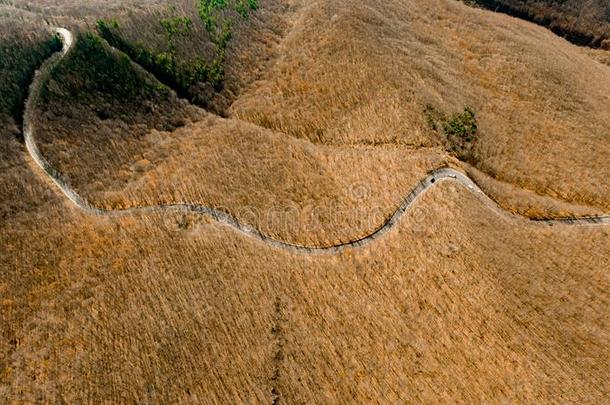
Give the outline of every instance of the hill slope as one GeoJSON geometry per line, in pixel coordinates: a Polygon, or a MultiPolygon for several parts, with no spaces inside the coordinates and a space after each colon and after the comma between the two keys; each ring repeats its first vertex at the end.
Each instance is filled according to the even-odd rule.
{"type": "MultiPolygon", "coordinates": [[[[28,155],[23,144],[13,136],[2,138],[2,157],[17,163],[0,174],[0,247],[0,397],[16,402],[289,402],[604,402],[608,391],[608,329],[610,232],[607,226],[545,225],[489,209],[475,193],[456,182],[440,182],[423,194],[390,232],[365,247],[317,257],[281,250],[236,232],[205,215],[161,211],[122,216],[95,216],[82,211],[64,198],[28,155]]],[[[151,3],[135,2],[132,16],[117,3],[102,10],[98,1],[39,0],[34,7],[81,34],[73,50],[51,71],[36,109],[35,136],[43,153],[81,195],[105,208],[192,202],[218,207],[268,234],[289,242],[322,245],[360,238],[388,218],[404,196],[429,170],[449,165],[466,171],[510,211],[579,214],[605,212],[610,205],[608,165],[610,70],[581,50],[535,25],[447,0],[344,3],[333,0],[287,2],[285,8],[264,0],[252,17],[253,42],[234,42],[235,50],[266,37],[269,45],[226,59],[238,78],[223,117],[191,104],[94,34],[97,20],[118,17],[123,28],[153,15],[151,3]],[[447,128],[474,124],[478,130],[458,139],[447,128]],[[244,60],[261,62],[255,67],[243,67],[244,60]]],[[[24,12],[25,20],[40,18],[24,12]]]]}

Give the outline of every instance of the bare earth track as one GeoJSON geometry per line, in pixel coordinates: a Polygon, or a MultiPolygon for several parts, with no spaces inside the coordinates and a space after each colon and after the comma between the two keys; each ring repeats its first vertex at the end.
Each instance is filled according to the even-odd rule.
{"type": "Polygon", "coordinates": [[[349,248],[359,248],[372,242],[392,229],[406,212],[422,194],[438,183],[444,181],[455,181],[477,195],[484,204],[498,215],[511,220],[518,220],[545,226],[560,224],[585,226],[600,225],[610,225],[610,215],[539,220],[534,220],[507,212],[501,208],[489,197],[466,175],[456,170],[449,168],[436,169],[423,179],[408,193],[399,207],[382,226],[370,234],[358,240],[326,247],[311,247],[289,243],[267,237],[255,228],[241,223],[231,215],[207,206],[195,204],[173,204],[156,206],[136,207],[118,210],[109,210],[98,208],[78,194],[60,172],[51,165],[39,151],[34,138],[34,129],[31,121],[41,85],[44,80],[44,73],[70,51],[74,41],[72,33],[64,28],[53,29],[62,39],[63,49],[60,56],[55,55],[47,61],[36,75],[31,85],[24,116],[24,136],[27,149],[33,160],[59,188],[66,197],[79,208],[93,215],[110,216],[119,216],[150,212],[166,211],[189,212],[208,215],[223,224],[227,225],[244,234],[277,248],[308,254],[328,254],[337,253],[349,248]]]}

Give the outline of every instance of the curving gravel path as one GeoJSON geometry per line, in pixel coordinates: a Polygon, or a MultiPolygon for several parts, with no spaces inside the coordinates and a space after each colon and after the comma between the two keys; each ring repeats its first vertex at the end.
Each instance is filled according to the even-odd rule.
{"type": "Polygon", "coordinates": [[[24,135],[26,147],[33,160],[59,188],[67,198],[79,208],[91,214],[103,216],[120,216],[138,213],[168,211],[197,213],[209,215],[220,223],[227,225],[244,234],[277,248],[308,254],[327,254],[337,253],[349,248],[358,248],[371,243],[392,229],[406,212],[422,194],[441,181],[455,181],[475,193],[484,204],[498,215],[512,219],[528,219],[532,223],[547,225],[559,224],[589,226],[594,225],[610,225],[610,215],[591,217],[566,218],[543,220],[533,220],[504,211],[490,198],[465,174],[450,168],[442,168],[435,170],[417,184],[407,195],[399,207],[382,226],[369,235],[358,240],[327,247],[310,247],[293,244],[267,237],[255,228],[238,222],[236,218],[226,213],[207,206],[195,204],[177,204],[129,208],[116,210],[108,210],[97,207],[79,195],[69,184],[62,174],[49,163],[40,152],[34,140],[32,118],[41,86],[49,69],[68,53],[75,41],[71,32],[64,28],[55,28],[54,32],[61,37],[63,44],[62,52],[50,57],[37,72],[30,87],[24,115],[24,135]]]}

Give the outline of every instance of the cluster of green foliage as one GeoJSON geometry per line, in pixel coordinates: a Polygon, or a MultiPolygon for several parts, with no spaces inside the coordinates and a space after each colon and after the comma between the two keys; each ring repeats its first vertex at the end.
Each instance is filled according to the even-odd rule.
{"type": "Polygon", "coordinates": [[[215,16],[218,12],[226,8],[227,4],[227,0],[200,0],[198,8],[200,17],[208,33],[212,34],[217,26],[217,22],[215,16]]]}
{"type": "MultiPolygon", "coordinates": [[[[190,88],[196,83],[207,83],[218,92],[223,88],[225,72],[224,68],[226,48],[232,37],[232,30],[231,9],[244,18],[248,18],[250,11],[258,9],[258,0],[199,0],[199,15],[211,41],[215,46],[215,55],[209,62],[200,56],[190,63],[181,63],[177,54],[177,42],[182,38],[187,38],[192,34],[193,22],[188,16],[173,15],[163,18],[159,22],[165,34],[167,46],[163,51],[152,51],[143,45],[126,41],[119,33],[119,23],[115,20],[98,20],[97,29],[100,35],[114,47],[124,52],[139,64],[152,73],[162,82],[176,90],[181,97],[191,97],[190,88]]],[[[175,7],[169,10],[175,13],[175,7]]]]}
{"type": "MultiPolygon", "coordinates": [[[[216,55],[210,69],[212,74],[211,77],[222,82],[224,78],[225,51],[228,43],[232,37],[232,21],[226,17],[223,18],[223,11],[231,9],[235,10],[243,18],[248,18],[250,11],[254,11],[258,9],[258,0],[199,0],[199,15],[207,31],[211,41],[216,45],[216,55]]],[[[216,83],[215,87],[219,87],[216,83]]]]}
{"type": "Polygon", "coordinates": [[[250,9],[254,11],[258,9],[258,0],[251,0],[243,1],[243,0],[238,2],[236,6],[236,10],[242,17],[247,18],[249,15],[250,9]]]}
{"type": "Polygon", "coordinates": [[[234,10],[243,18],[248,18],[250,11],[254,11],[258,9],[258,0],[199,0],[199,15],[208,34],[210,39],[216,45],[216,55],[213,64],[215,73],[219,75],[220,81],[224,80],[224,74],[225,52],[228,44],[232,37],[232,20],[226,15],[230,15],[227,11],[234,10]]]}
{"type": "Polygon", "coordinates": [[[473,157],[472,152],[478,130],[478,125],[475,112],[471,107],[465,107],[463,112],[455,113],[448,118],[447,116],[432,106],[428,105],[424,111],[428,124],[431,128],[439,134],[446,149],[461,159],[467,161],[471,161],[473,157]]]}
{"type": "Polygon", "coordinates": [[[55,36],[35,44],[18,41],[8,41],[0,43],[0,76],[2,79],[0,82],[0,115],[4,114],[12,117],[16,122],[21,123],[23,113],[24,103],[28,93],[28,89],[34,75],[35,70],[39,68],[42,63],[54,53],[60,51],[62,47],[59,37],[55,36]]]}
{"type": "Polygon", "coordinates": [[[229,19],[223,18],[223,11],[230,10],[234,10],[244,18],[248,18],[250,11],[258,10],[258,0],[199,0],[199,4],[198,8],[200,17],[211,39],[218,45],[222,41],[224,37],[230,36],[231,23],[229,19]]]}
{"type": "Polygon", "coordinates": [[[169,50],[167,51],[173,55],[175,52],[175,41],[177,37],[188,37],[191,33],[192,24],[192,20],[185,16],[174,16],[162,19],[161,19],[160,23],[163,28],[166,35],[169,50]]]}
{"type": "Polygon", "coordinates": [[[223,59],[215,58],[210,64],[200,57],[190,64],[180,63],[176,53],[176,38],[190,36],[192,24],[191,20],[186,17],[170,17],[160,21],[166,35],[168,45],[165,51],[154,52],[140,44],[134,44],[124,39],[113,26],[102,20],[98,21],[97,28],[100,35],[112,46],[124,52],[135,61],[154,75],[163,83],[176,90],[181,97],[188,97],[190,88],[194,83],[201,82],[209,83],[217,90],[221,89],[224,76],[223,59]]]}
{"type": "Polygon", "coordinates": [[[468,142],[473,141],[478,129],[478,126],[475,113],[470,107],[466,107],[462,113],[453,114],[451,118],[446,122],[444,123],[443,128],[445,133],[450,136],[456,136],[468,142]]]}
{"type": "Polygon", "coordinates": [[[111,100],[116,103],[133,103],[143,99],[167,94],[167,89],[155,85],[147,80],[133,68],[130,60],[126,55],[118,56],[112,53],[103,43],[100,37],[92,33],[85,33],[78,36],[77,41],[69,57],[54,67],[50,73],[50,79],[44,83],[41,89],[41,98],[44,103],[51,103],[57,99],[73,99],[83,103],[93,102],[100,98],[111,100]]]}

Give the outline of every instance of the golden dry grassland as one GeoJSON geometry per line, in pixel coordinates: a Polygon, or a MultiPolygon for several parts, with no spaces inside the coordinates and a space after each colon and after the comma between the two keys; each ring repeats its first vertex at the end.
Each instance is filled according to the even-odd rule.
{"type": "MultiPolygon", "coordinates": [[[[335,154],[347,169],[379,153],[398,161],[419,163],[421,153],[428,156],[424,171],[452,162],[424,114],[427,104],[448,114],[469,105],[475,109],[480,127],[470,160],[480,183],[504,208],[534,217],[598,214],[610,208],[608,145],[610,78],[607,67],[591,61],[585,52],[537,26],[452,2],[443,1],[421,5],[393,1],[378,5],[349,5],[337,1],[292,8],[291,29],[273,50],[277,57],[262,78],[244,89],[229,109],[228,121],[192,112],[185,122],[171,105],[153,105],[152,113],[126,123],[121,117],[133,108],[128,104],[100,118],[104,103],[53,102],[41,117],[39,136],[46,156],[67,176],[78,189],[101,206],[120,207],[187,201],[225,207],[238,217],[242,207],[292,209],[318,200],[323,208],[331,198],[342,212],[352,211],[340,188],[307,186],[306,181],[289,179],[300,174],[311,180],[316,168],[287,169],[282,176],[267,178],[268,167],[298,165],[309,149],[315,157],[335,154]],[[152,118],[177,122],[177,126],[193,122],[175,133],[151,131],[152,118]],[[252,161],[234,162],[236,150],[252,149],[261,151],[252,161]],[[282,151],[278,143],[297,147],[296,157],[282,151]],[[283,159],[261,159],[268,149],[283,159]],[[242,177],[245,188],[232,186],[234,177],[242,177]],[[247,125],[241,119],[276,131],[247,125]],[[294,136],[310,142],[295,143],[294,136]],[[254,180],[258,176],[275,185],[254,180]],[[285,184],[296,183],[292,192],[285,184]],[[243,196],[231,202],[236,193],[243,196]]],[[[386,167],[371,163],[378,173],[363,168],[350,177],[316,157],[312,158],[327,169],[321,177],[363,182],[380,198],[371,204],[389,214],[420,174],[401,163],[386,167]],[[410,176],[408,181],[398,181],[393,200],[383,197],[386,179],[410,176]]],[[[70,78],[69,72],[56,80],[59,86],[70,78]]],[[[299,241],[303,237],[274,233],[299,241]]],[[[320,242],[336,240],[338,235],[331,235],[320,242]]],[[[338,229],[332,220],[326,227],[338,229]]]]}
{"type": "Polygon", "coordinates": [[[444,184],[430,191],[388,236],[368,247],[336,256],[308,257],[275,250],[200,218],[142,216],[120,219],[102,219],[86,216],[59,202],[42,205],[38,212],[16,216],[3,223],[1,236],[5,254],[2,284],[3,360],[2,395],[20,401],[126,401],[271,402],[274,395],[286,402],[405,401],[475,401],[479,400],[601,402],[607,391],[608,272],[610,253],[610,236],[605,228],[547,227],[508,221],[487,210],[474,196],[457,185],[444,184]]]}
{"type": "MultiPolygon", "coordinates": [[[[543,402],[604,403],[610,390],[608,365],[610,230],[600,226],[543,225],[493,212],[461,185],[444,181],[428,191],[388,234],[371,245],[334,255],[308,256],[275,249],[200,215],[158,212],[110,218],[86,215],[66,200],[36,166],[15,136],[2,136],[0,157],[11,164],[0,174],[0,397],[11,403],[43,402],[250,403],[543,402]]],[[[391,214],[407,192],[430,170],[447,165],[462,168],[507,210],[537,216],[607,212],[610,207],[610,109],[610,69],[586,52],[534,25],[449,0],[364,2],[294,0],[253,24],[261,24],[252,43],[268,42],[268,47],[248,46],[249,37],[233,43],[227,65],[236,81],[225,119],[188,104],[138,68],[120,63],[121,55],[111,51],[85,68],[65,58],[50,85],[51,102],[40,103],[35,134],[42,151],[82,195],[99,206],[116,208],[193,201],[221,208],[269,235],[290,242],[321,246],[355,239],[371,232],[391,214]],[[441,135],[430,128],[425,112],[427,106],[448,115],[470,106],[476,111],[479,129],[468,164],[446,152],[441,135]],[[122,93],[125,103],[113,99],[115,84],[95,81],[102,62],[121,66],[140,94],[122,93]],[[70,103],[79,85],[91,91],[70,103]],[[257,67],[245,69],[242,61],[256,61],[257,67]]],[[[93,26],[100,3],[36,0],[36,6],[80,27],[93,26]],[[86,23],[66,15],[86,13],[91,13],[86,23]]]]}
{"type": "Polygon", "coordinates": [[[436,0],[427,2],[403,1],[349,4],[340,1],[313,5],[302,14],[302,22],[285,39],[281,58],[266,80],[259,82],[232,105],[232,116],[252,121],[315,142],[334,144],[381,144],[431,145],[431,135],[422,111],[428,103],[440,111],[457,112],[467,105],[477,111],[480,128],[473,159],[478,168],[498,179],[541,194],[607,209],[610,203],[608,152],[610,120],[610,76],[606,66],[595,63],[580,49],[555,36],[546,29],[505,16],[469,8],[457,2],[436,0]]]}

